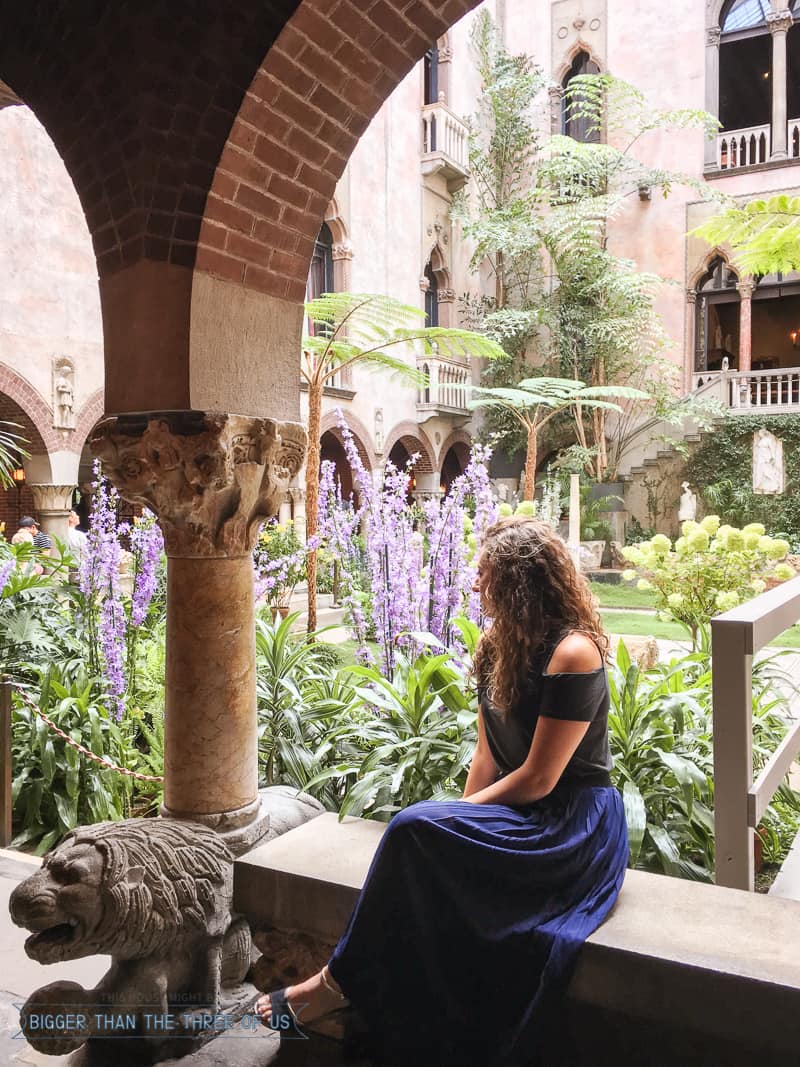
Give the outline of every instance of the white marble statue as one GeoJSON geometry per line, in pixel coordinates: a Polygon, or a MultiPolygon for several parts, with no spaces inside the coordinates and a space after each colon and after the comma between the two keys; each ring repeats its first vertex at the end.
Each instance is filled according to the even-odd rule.
{"type": "Polygon", "coordinates": [[[509,488],[507,484],[503,482],[499,482],[497,486],[497,496],[500,503],[507,503],[509,498],[509,488]]]}
{"type": "Polygon", "coordinates": [[[63,358],[56,362],[54,369],[54,427],[65,429],[75,429],[76,419],[74,407],[74,369],[70,360],[63,358]]]}
{"type": "Polygon", "coordinates": [[[384,450],[384,428],[383,411],[380,407],[375,409],[374,418],[374,431],[375,451],[377,455],[381,455],[384,450]]]}
{"type": "Polygon", "coordinates": [[[682,484],[683,491],[680,497],[678,516],[679,522],[688,521],[694,521],[696,517],[697,507],[697,499],[696,494],[692,491],[688,482],[684,481],[682,484]]]}
{"type": "Polygon", "coordinates": [[[753,439],[753,492],[760,494],[779,494],[784,491],[785,477],[783,449],[782,441],[774,436],[770,431],[763,428],[755,433],[753,439]]]}

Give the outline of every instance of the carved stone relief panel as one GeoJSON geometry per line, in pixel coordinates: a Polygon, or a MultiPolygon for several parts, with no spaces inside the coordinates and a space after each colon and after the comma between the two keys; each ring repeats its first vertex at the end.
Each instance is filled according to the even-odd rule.
{"type": "Polygon", "coordinates": [[[551,34],[552,79],[561,80],[577,48],[582,47],[605,70],[607,66],[607,25],[606,0],[556,0],[552,5],[551,34]]]}

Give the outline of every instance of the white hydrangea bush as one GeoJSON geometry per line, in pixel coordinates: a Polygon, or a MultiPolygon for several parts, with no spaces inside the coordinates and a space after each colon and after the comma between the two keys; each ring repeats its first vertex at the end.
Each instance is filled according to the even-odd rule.
{"type": "Polygon", "coordinates": [[[655,590],[657,610],[687,627],[695,645],[700,626],[707,624],[713,616],[729,610],[766,589],[770,581],[782,582],[795,576],[795,570],[785,561],[790,549],[789,541],[768,536],[763,525],[754,522],[740,529],[721,523],[719,517],[711,515],[699,522],[687,521],[682,524],[680,537],[673,544],[667,536],[659,533],[650,540],[623,548],[623,555],[634,567],[622,573],[625,580],[638,579],[637,588],[655,590]]]}

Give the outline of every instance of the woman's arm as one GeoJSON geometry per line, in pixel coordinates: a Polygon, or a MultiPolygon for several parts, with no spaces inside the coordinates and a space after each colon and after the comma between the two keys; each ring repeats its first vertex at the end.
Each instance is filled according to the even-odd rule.
{"type": "MultiPolygon", "coordinates": [[[[529,753],[521,767],[495,782],[471,794],[465,793],[464,799],[472,803],[528,804],[545,796],[554,788],[588,728],[589,722],[550,718],[542,715],[538,720],[529,753]]],[[[587,673],[595,670],[603,664],[598,649],[587,635],[576,633],[568,636],[558,645],[548,665],[548,673],[587,673]]]]}
{"type": "Polygon", "coordinates": [[[492,755],[486,738],[482,712],[479,706],[478,717],[478,739],[468,775],[463,796],[465,798],[469,797],[494,782],[497,777],[499,770],[492,755]]]}

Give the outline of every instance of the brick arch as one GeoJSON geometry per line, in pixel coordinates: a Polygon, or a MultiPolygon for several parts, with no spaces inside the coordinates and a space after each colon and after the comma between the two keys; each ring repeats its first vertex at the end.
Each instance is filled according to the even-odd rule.
{"type": "MultiPolygon", "coordinates": [[[[351,433],[360,458],[366,469],[371,472],[376,466],[375,456],[371,444],[371,436],[365,425],[354,415],[348,412],[343,416],[346,424],[351,433]]],[[[339,424],[340,417],[337,411],[327,413],[322,417],[320,427],[320,437],[329,432],[342,444],[343,438],[339,424]]]]}
{"type": "Polygon", "coordinates": [[[431,473],[436,470],[435,461],[435,452],[431,442],[427,435],[418,424],[406,420],[396,425],[387,436],[384,448],[384,454],[387,458],[396,443],[401,442],[410,454],[419,453],[419,459],[415,467],[416,473],[431,473]]]}
{"type": "Polygon", "coordinates": [[[469,433],[462,429],[456,429],[450,433],[441,446],[439,450],[437,461],[437,469],[440,470],[448,451],[451,447],[459,445],[465,447],[468,453],[470,452],[473,444],[473,439],[469,433]]]}
{"type": "Polygon", "coordinates": [[[2,414],[4,418],[19,422],[24,426],[25,435],[30,437],[30,446],[27,450],[37,454],[48,454],[62,449],[64,445],[57,431],[52,427],[53,413],[37,389],[29,382],[5,364],[0,364],[0,393],[11,402],[18,411],[22,412],[22,416],[15,418],[2,414]]]}
{"type": "Polygon", "coordinates": [[[97,261],[104,329],[107,412],[200,408],[298,417],[293,348],[302,330],[302,304],[313,242],[340,175],[361,134],[390,92],[442,33],[477,4],[476,0],[239,0],[235,6],[174,0],[168,6],[119,0],[86,18],[73,0],[32,0],[6,7],[0,44],[0,77],[34,111],[61,154],[84,209],[97,261]],[[219,281],[235,284],[242,292],[208,292],[219,281]]]}
{"type": "Polygon", "coordinates": [[[387,96],[440,35],[477,4],[477,0],[449,0],[439,5],[430,0],[368,0],[340,0],[333,11],[327,0],[303,0],[263,61],[247,91],[220,158],[209,194],[198,246],[197,269],[292,302],[303,300],[310,255],[326,208],[357,141],[387,96]]]}
{"type": "Polygon", "coordinates": [[[69,448],[80,456],[89,434],[95,425],[104,416],[104,391],[101,387],[91,395],[82,408],[77,420],[77,424],[69,448]]]}

